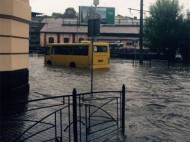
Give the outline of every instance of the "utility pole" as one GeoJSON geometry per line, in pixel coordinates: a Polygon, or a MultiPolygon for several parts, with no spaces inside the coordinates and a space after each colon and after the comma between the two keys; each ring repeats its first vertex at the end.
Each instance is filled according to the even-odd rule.
{"type": "MultiPolygon", "coordinates": [[[[91,42],[92,50],[91,57],[92,55],[91,60],[91,95],[93,92],[93,71],[94,57],[94,19],[90,19],[92,20],[92,35],[91,42]]],[[[93,16],[93,18],[94,18],[94,17],[93,16]]]]}
{"type": "Polygon", "coordinates": [[[140,59],[139,62],[140,60],[140,65],[143,65],[143,0],[141,0],[140,5],[140,59]]]}
{"type": "Polygon", "coordinates": [[[98,4],[99,6],[99,0],[94,0],[93,3],[95,6],[96,8],[98,4]]]}

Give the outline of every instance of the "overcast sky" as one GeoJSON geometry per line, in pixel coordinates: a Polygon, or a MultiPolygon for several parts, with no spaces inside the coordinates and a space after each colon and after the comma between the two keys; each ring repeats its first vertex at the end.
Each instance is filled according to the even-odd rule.
{"type": "MultiPolygon", "coordinates": [[[[64,13],[65,9],[69,7],[73,7],[78,13],[79,6],[89,6],[93,5],[93,0],[30,0],[30,4],[33,12],[40,12],[49,15],[51,15],[53,11],[54,12],[64,13]]],[[[99,0],[100,2],[99,6],[102,7],[115,7],[116,12],[116,16],[118,14],[120,14],[124,16],[128,16],[132,17],[137,16],[139,17],[139,12],[133,11],[130,12],[128,8],[139,9],[140,9],[140,0],[99,0]]],[[[180,5],[184,5],[184,9],[190,9],[190,0],[179,0],[180,5]]],[[[157,0],[144,0],[144,10],[148,10],[149,5],[155,2],[157,0]]]]}

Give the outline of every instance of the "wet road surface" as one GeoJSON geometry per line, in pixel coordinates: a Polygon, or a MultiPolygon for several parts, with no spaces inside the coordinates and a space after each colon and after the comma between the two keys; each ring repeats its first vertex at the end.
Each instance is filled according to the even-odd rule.
{"type": "MultiPolygon", "coordinates": [[[[94,70],[94,91],[111,90],[121,90],[122,84],[126,84],[126,141],[143,142],[158,142],[162,141],[175,142],[190,142],[190,71],[186,70],[182,70],[168,69],[161,66],[151,68],[132,66],[132,62],[125,60],[115,59],[111,61],[111,69],[104,69],[94,70]]],[[[30,57],[30,99],[36,99],[40,97],[48,97],[56,95],[64,95],[71,94],[73,88],[76,88],[78,93],[89,92],[90,90],[90,70],[84,69],[74,69],[62,67],[48,67],[43,65],[43,57],[30,57]]]]}

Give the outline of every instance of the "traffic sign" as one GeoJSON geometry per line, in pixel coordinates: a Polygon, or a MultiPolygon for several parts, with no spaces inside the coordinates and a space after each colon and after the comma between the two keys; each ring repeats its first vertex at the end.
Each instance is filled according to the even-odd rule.
{"type": "Polygon", "coordinates": [[[133,40],[133,46],[136,47],[138,46],[138,40],[133,40]]]}

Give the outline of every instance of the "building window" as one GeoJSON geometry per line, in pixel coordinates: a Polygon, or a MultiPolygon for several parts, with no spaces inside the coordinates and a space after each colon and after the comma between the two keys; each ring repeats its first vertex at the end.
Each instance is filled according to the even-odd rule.
{"type": "Polygon", "coordinates": [[[49,43],[54,43],[54,38],[53,37],[49,37],[49,43]]]}
{"type": "Polygon", "coordinates": [[[84,38],[79,38],[79,42],[84,41],[84,38]]]}
{"type": "Polygon", "coordinates": [[[69,43],[69,38],[64,38],[64,43],[69,43]]]}

